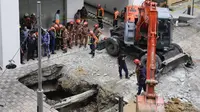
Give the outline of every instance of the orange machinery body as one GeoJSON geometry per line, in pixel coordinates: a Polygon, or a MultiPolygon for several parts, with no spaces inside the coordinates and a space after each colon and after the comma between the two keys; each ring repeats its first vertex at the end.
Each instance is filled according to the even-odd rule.
{"type": "Polygon", "coordinates": [[[151,1],[152,0],[145,0],[145,1],[139,9],[139,14],[138,21],[136,27],[136,41],[140,39],[141,38],[140,31],[141,28],[145,28],[146,26],[147,32],[147,56],[146,75],[146,93],[143,95],[137,96],[136,100],[137,104],[137,112],[165,112],[164,107],[164,102],[163,98],[157,96],[155,92],[154,87],[158,82],[155,79],[156,61],[156,53],[157,37],[158,17],[158,13],[156,3],[151,1]]]}
{"type": "Polygon", "coordinates": [[[138,8],[140,7],[136,6],[130,5],[131,6],[127,6],[126,9],[127,10],[125,16],[125,22],[130,21],[131,22],[135,22],[135,19],[138,18],[139,12],[138,8]]]}

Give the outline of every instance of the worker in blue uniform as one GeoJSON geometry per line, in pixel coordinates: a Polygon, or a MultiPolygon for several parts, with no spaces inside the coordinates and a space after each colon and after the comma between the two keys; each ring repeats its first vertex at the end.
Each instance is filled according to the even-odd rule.
{"type": "Polygon", "coordinates": [[[124,70],[126,79],[129,79],[127,66],[125,61],[126,55],[124,53],[120,53],[118,57],[118,60],[119,72],[120,79],[122,79],[122,68],[124,70]]]}
{"type": "Polygon", "coordinates": [[[48,32],[44,31],[43,30],[42,43],[44,50],[44,54],[42,55],[47,56],[48,56],[49,59],[50,56],[50,51],[49,47],[50,43],[50,36],[48,32]]]}

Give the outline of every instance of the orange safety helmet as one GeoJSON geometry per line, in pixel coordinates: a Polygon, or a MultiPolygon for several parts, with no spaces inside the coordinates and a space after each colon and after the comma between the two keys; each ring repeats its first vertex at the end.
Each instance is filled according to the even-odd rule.
{"type": "Polygon", "coordinates": [[[84,22],[84,25],[88,25],[88,22],[84,22]]]}
{"type": "Polygon", "coordinates": [[[75,23],[72,21],[70,21],[71,26],[73,24],[75,23]]]}
{"type": "Polygon", "coordinates": [[[95,24],[94,27],[97,28],[100,26],[97,24],[95,24]]]}
{"type": "Polygon", "coordinates": [[[82,20],[78,19],[77,18],[76,23],[80,23],[81,21],[82,20]]]}
{"type": "Polygon", "coordinates": [[[141,62],[140,61],[139,59],[135,59],[133,62],[137,65],[141,62]]]}

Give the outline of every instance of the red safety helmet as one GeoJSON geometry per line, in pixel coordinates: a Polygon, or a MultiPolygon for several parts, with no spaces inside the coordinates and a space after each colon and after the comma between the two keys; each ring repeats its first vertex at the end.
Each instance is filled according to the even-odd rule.
{"type": "Polygon", "coordinates": [[[94,27],[97,28],[100,26],[97,24],[95,24],[94,27]]]}
{"type": "Polygon", "coordinates": [[[98,4],[97,6],[98,8],[101,7],[101,4],[98,4]]]}
{"type": "Polygon", "coordinates": [[[84,22],[84,25],[88,25],[88,22],[84,22]]]}
{"type": "Polygon", "coordinates": [[[72,21],[70,21],[71,26],[73,24],[75,23],[72,21]]]}
{"type": "Polygon", "coordinates": [[[91,29],[90,32],[90,34],[93,34],[94,33],[91,29]]]}
{"type": "Polygon", "coordinates": [[[52,27],[48,30],[55,30],[53,31],[57,30],[53,27],[52,27]]]}
{"type": "Polygon", "coordinates": [[[54,28],[58,28],[58,25],[56,24],[53,25],[54,28]]]}
{"type": "Polygon", "coordinates": [[[63,25],[61,24],[58,25],[60,26],[58,27],[63,28],[63,25]]]}
{"type": "Polygon", "coordinates": [[[82,20],[78,19],[77,18],[76,23],[80,23],[81,21],[82,20]]]}
{"type": "Polygon", "coordinates": [[[140,60],[138,59],[136,59],[133,61],[136,65],[140,64],[140,60]]]}

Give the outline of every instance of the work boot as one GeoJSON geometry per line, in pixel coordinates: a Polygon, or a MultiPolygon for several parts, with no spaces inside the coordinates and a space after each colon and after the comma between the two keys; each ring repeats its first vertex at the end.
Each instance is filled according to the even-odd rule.
{"type": "Polygon", "coordinates": [[[26,64],[23,62],[21,62],[21,64],[26,64]]]}
{"type": "Polygon", "coordinates": [[[94,58],[94,56],[96,55],[92,54],[92,58],[94,58]]]}
{"type": "Polygon", "coordinates": [[[51,53],[54,54],[56,54],[56,52],[51,53]]]}
{"type": "Polygon", "coordinates": [[[130,79],[130,77],[126,76],[126,79],[130,79]]]}
{"type": "Polygon", "coordinates": [[[63,53],[67,53],[67,50],[64,50],[63,53]]]}
{"type": "Polygon", "coordinates": [[[92,52],[88,53],[91,54],[92,54],[92,52]]]}

